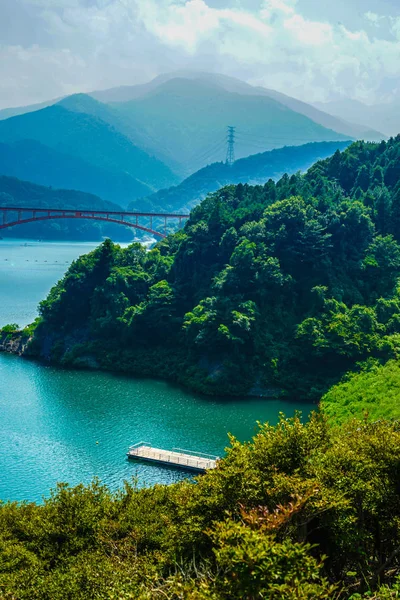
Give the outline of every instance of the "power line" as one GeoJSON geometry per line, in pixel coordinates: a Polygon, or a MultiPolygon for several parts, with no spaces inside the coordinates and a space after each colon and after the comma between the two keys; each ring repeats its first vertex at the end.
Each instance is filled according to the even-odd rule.
{"type": "Polygon", "coordinates": [[[219,155],[221,156],[220,160],[222,163],[222,152],[226,145],[226,141],[224,140],[206,152],[201,155],[197,156],[194,160],[192,159],[188,164],[187,162],[187,167],[192,168],[190,167],[195,167],[199,168],[199,165],[203,165],[207,164],[207,161],[217,157],[219,155]]]}
{"type": "Polygon", "coordinates": [[[235,135],[236,127],[232,126],[228,126],[227,148],[226,163],[231,166],[235,161],[235,153],[234,149],[235,143],[235,135]]]}

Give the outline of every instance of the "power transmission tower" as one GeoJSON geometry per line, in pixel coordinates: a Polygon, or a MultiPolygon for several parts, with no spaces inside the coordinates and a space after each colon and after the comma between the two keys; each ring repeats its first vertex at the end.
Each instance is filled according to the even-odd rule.
{"type": "Polygon", "coordinates": [[[227,149],[226,162],[230,167],[235,161],[235,154],[234,150],[235,140],[235,135],[236,127],[232,126],[228,126],[227,149]]]}

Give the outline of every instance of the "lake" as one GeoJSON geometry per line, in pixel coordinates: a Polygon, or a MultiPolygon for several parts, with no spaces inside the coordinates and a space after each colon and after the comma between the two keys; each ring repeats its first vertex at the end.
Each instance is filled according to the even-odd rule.
{"type": "MultiPolygon", "coordinates": [[[[95,476],[114,490],[134,477],[140,485],[172,482],[188,475],[181,471],[127,461],[126,454],[129,444],[144,440],[155,446],[167,448],[177,447],[207,453],[222,455],[228,443],[228,431],[242,440],[249,439],[257,429],[256,421],[276,423],[280,410],[291,416],[296,408],[307,414],[313,408],[310,404],[251,398],[204,397],[163,381],[135,378],[110,373],[63,370],[13,356],[0,353],[0,500],[38,501],[47,496],[59,480],[72,484],[89,483],[95,476]]],[[[0,326],[13,322],[23,327],[37,316],[37,304],[60,278],[73,260],[96,246],[92,243],[28,242],[17,240],[0,240],[0,326]]]]}

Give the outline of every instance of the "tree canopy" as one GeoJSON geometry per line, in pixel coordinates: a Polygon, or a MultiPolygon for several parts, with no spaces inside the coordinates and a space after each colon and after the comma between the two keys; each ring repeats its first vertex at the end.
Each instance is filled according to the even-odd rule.
{"type": "Polygon", "coordinates": [[[264,186],[232,185],[212,194],[193,210],[184,230],[168,237],[147,253],[135,243],[125,250],[107,240],[96,251],[77,260],[41,305],[41,322],[37,328],[29,351],[65,364],[83,365],[88,356],[102,367],[169,377],[208,393],[259,393],[318,398],[348,371],[371,359],[381,364],[398,357],[400,326],[400,221],[398,217],[400,193],[400,170],[396,167],[400,150],[400,137],[380,144],[357,142],[344,151],[317,163],[304,175],[285,176],[275,184],[271,179],[264,186]]]}

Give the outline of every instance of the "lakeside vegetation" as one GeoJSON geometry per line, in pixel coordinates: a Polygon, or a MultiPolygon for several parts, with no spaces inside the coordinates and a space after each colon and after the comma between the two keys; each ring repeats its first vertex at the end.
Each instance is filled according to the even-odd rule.
{"type": "Polygon", "coordinates": [[[91,487],[61,485],[43,505],[9,503],[0,505],[0,594],[2,598],[18,600],[78,600],[179,599],[218,600],[267,598],[271,600],[375,599],[386,600],[398,598],[400,590],[399,533],[400,509],[399,485],[400,433],[398,424],[356,422],[334,429],[320,416],[314,414],[305,426],[297,418],[281,421],[275,428],[264,424],[251,442],[243,444],[231,438],[227,456],[216,469],[198,478],[196,485],[188,481],[172,485],[140,489],[128,484],[120,493],[113,494],[96,482],[91,487]]]}
{"type": "Polygon", "coordinates": [[[285,176],[278,182],[269,181],[263,186],[231,185],[206,198],[192,213],[185,229],[160,242],[150,253],[135,243],[125,250],[107,240],[95,251],[77,260],[40,306],[41,319],[35,331],[29,352],[44,359],[71,366],[95,366],[140,374],[164,376],[206,393],[282,395],[318,399],[348,371],[359,369],[362,364],[381,364],[398,357],[400,335],[400,193],[398,161],[400,138],[377,144],[360,142],[326,160],[318,162],[304,175],[285,176]]]}

